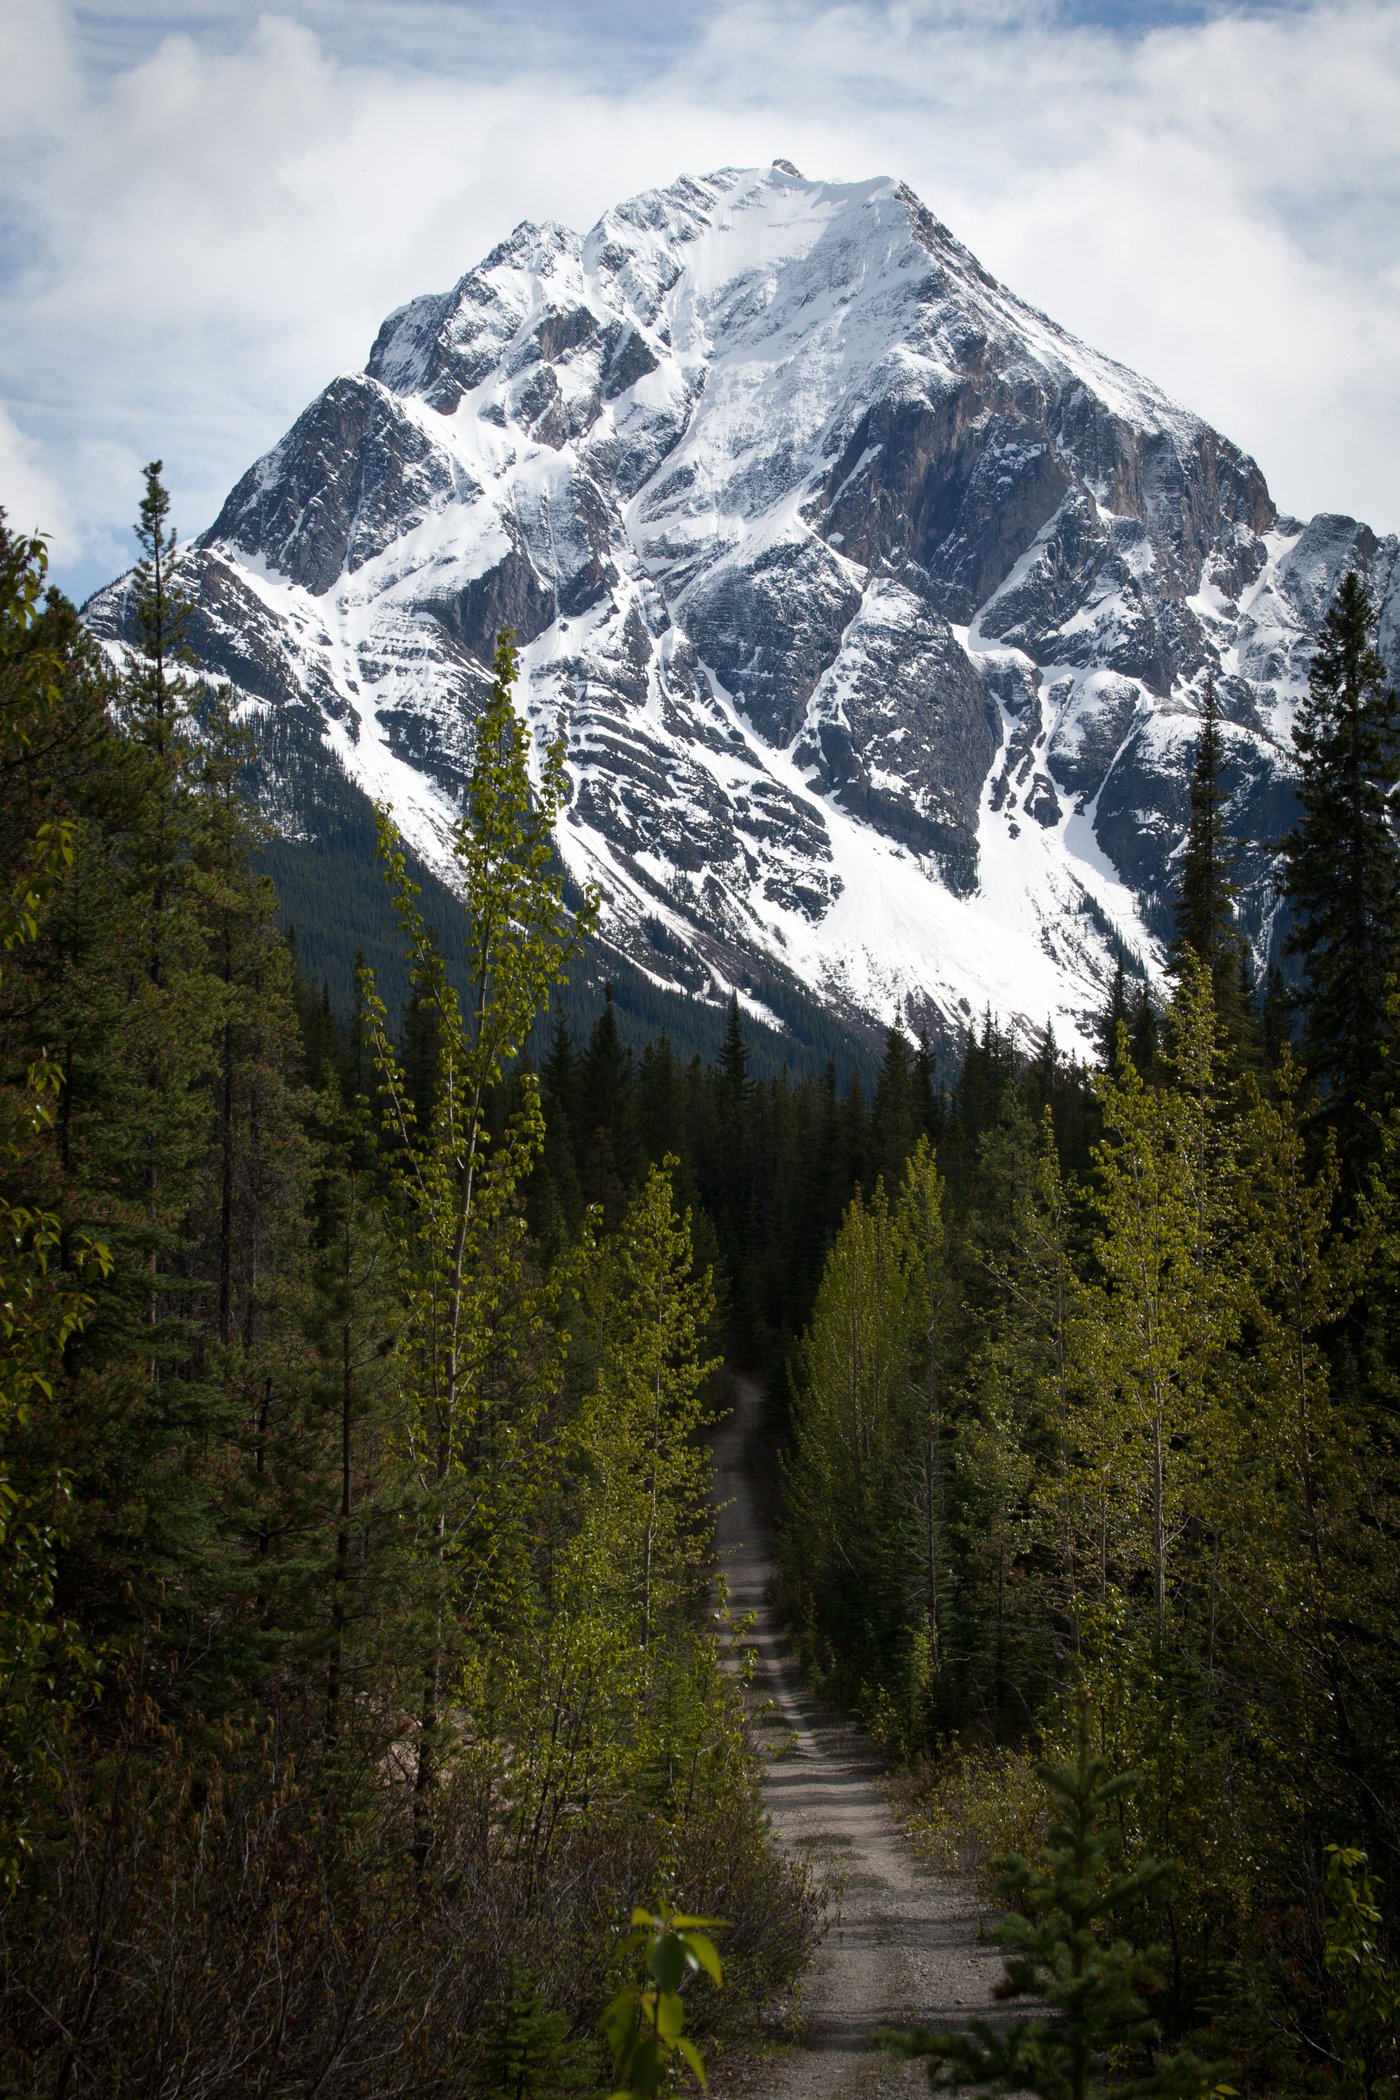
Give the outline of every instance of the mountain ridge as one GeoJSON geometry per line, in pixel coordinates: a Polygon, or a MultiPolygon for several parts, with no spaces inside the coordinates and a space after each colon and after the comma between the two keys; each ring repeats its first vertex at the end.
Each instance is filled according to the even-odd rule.
{"type": "MultiPolygon", "coordinates": [[[[525,222],[446,292],[411,300],[384,321],[362,372],[336,378],[238,483],[189,556],[198,652],[256,716],[289,711],[366,793],[390,800],[413,847],[440,871],[497,628],[514,627],[522,646],[522,708],[536,729],[566,721],[572,798],[559,838],[571,876],[600,884],[606,937],[659,984],[717,999],[777,970],[865,1027],[895,1017],[955,1037],[981,1009],[1082,1043],[1117,954],[1160,968],[1197,711],[1207,675],[1215,680],[1232,760],[1245,922],[1261,966],[1275,927],[1271,846],[1291,819],[1288,730],[1325,605],[1346,566],[1360,566],[1380,607],[1383,651],[1400,658],[1400,547],[1347,518],[1280,518],[1256,462],[1158,389],[1088,348],[998,284],[906,185],[811,183],[778,164],[679,180],[613,207],[586,235],[525,222]]],[[[121,581],[88,603],[88,620],[114,646],[129,632],[121,581]]]]}

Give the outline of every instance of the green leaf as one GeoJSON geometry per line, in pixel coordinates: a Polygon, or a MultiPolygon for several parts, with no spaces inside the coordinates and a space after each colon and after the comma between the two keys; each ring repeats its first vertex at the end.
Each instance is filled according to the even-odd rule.
{"type": "Polygon", "coordinates": [[[673,2046],[683,2031],[684,2021],[684,2006],[678,1992],[664,1991],[658,1994],[654,2017],[656,2032],[663,2042],[673,2046]]]}
{"type": "Polygon", "coordinates": [[[676,2044],[677,2049],[702,2087],[707,2089],[708,2083],[702,2058],[694,2043],[683,2037],[679,2037],[676,2044]]]}
{"type": "Polygon", "coordinates": [[[687,1968],[686,1950],[679,1936],[666,1931],[655,1940],[649,1952],[648,1967],[663,1992],[674,1992],[679,1989],[687,1968]]]}
{"type": "Polygon", "coordinates": [[[722,1986],[722,1967],[719,1955],[712,1942],[705,1934],[694,1931],[686,1931],[679,1935],[693,1962],[706,1973],[717,1986],[722,1986]]]}
{"type": "Polygon", "coordinates": [[[634,2092],[650,2097],[661,2085],[665,2070],[665,2058],[654,2037],[649,2036],[641,2041],[633,2057],[630,2069],[634,2092]]]}

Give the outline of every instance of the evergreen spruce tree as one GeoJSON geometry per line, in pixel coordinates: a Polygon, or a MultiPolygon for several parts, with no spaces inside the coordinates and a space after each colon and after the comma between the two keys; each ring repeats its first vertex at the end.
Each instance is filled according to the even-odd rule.
{"type": "MultiPolygon", "coordinates": [[[[200,845],[209,835],[211,787],[203,778],[182,634],[186,611],[158,462],[149,467],[137,536],[143,553],[130,589],[135,638],[106,722],[81,729],[66,786],[75,818],[73,863],[45,927],[46,969],[32,1021],[55,1047],[67,1079],[48,1164],[66,1242],[100,1236],[113,1256],[87,1325],[65,1351],[63,1399],[34,1422],[34,1445],[70,1474],[70,1517],[58,1565],[64,1609],[120,1652],[180,1657],[178,1697],[205,1696],[198,1669],[221,1671],[224,1651],[209,1629],[229,1630],[227,1578],[231,1543],[216,1519],[234,1407],[208,1374],[209,1232],[220,1233],[221,1203],[207,1181],[219,1143],[215,1083],[220,1025],[229,1003],[211,954],[211,908],[224,880],[200,845]],[[145,1640],[158,1619],[160,1644],[145,1640]]],[[[77,722],[85,719],[83,657],[75,653],[62,685],[77,722]]]]}
{"type": "Polygon", "coordinates": [[[1118,1067],[1120,1031],[1128,1025],[1129,1011],[1124,957],[1121,952],[1117,955],[1108,1001],[1097,1023],[1097,1037],[1100,1060],[1104,1070],[1116,1074],[1118,1067]]]}
{"type": "Polygon", "coordinates": [[[907,1038],[896,1020],[887,1031],[884,1056],[877,1080],[871,1127],[872,1168],[875,1174],[883,1177],[890,1188],[897,1186],[923,1126],[916,1089],[913,1055],[907,1038]]]}
{"type": "Polygon", "coordinates": [[[404,1484],[393,1459],[396,1425],[395,1341],[398,1312],[394,1291],[393,1248],[380,1185],[382,1177],[368,1102],[327,1085],[318,1099],[317,1179],[312,1210],[311,1305],[307,1326],[319,1376],[320,1400],[327,1420],[334,1529],[319,1598],[310,1598],[302,1647],[317,1658],[324,1643],[326,1736],[337,1737],[358,1694],[400,1684],[404,1657],[394,1649],[403,1629],[402,1598],[411,1593],[412,1571],[405,1565],[404,1484]]]}
{"type": "Polygon", "coordinates": [[[567,1020],[562,1011],[556,1011],[549,1052],[540,1072],[541,1098],[545,1122],[545,1143],[531,1189],[531,1221],[543,1247],[550,1253],[559,1253],[575,1236],[584,1216],[585,1200],[578,1167],[575,1119],[579,1066],[567,1020]]]}
{"type": "Polygon", "coordinates": [[[1261,1045],[1266,1063],[1272,1070],[1280,1064],[1291,1041],[1293,1016],[1291,1003],[1281,971],[1275,963],[1270,968],[1265,986],[1260,1019],[1261,1045]]]}
{"type": "Polygon", "coordinates": [[[579,1166],[586,1198],[602,1205],[607,1224],[616,1225],[642,1170],[642,1153],[636,1098],[636,1077],[631,1049],[623,1046],[617,1024],[613,986],[604,985],[604,1005],[577,1071],[577,1097],[579,1104],[579,1166]]]}
{"type": "Polygon", "coordinates": [[[488,2033],[482,2066],[473,2091],[475,2100],[566,2100],[566,2096],[596,2092],[598,2084],[597,2050],[588,2041],[570,2037],[568,2018],[547,1999],[538,1982],[520,1961],[510,1962],[506,1998],[496,2027],[488,2033]]]}
{"type": "Polygon", "coordinates": [[[851,1189],[871,1189],[875,1178],[871,1166],[871,1136],[870,1115],[859,1070],[853,1068],[846,1097],[837,1106],[838,1145],[836,1166],[840,1182],[838,1204],[851,1189]]]}
{"type": "Polygon", "coordinates": [[[925,1028],[920,1027],[911,1073],[911,1082],[918,1128],[929,1138],[936,1152],[942,1140],[945,1100],[943,1093],[936,1083],[934,1054],[925,1028]]]}
{"type": "Polygon", "coordinates": [[[1047,2100],[1086,2100],[1102,2087],[1110,2064],[1134,2066],[1113,2071],[1111,2091],[1159,2100],[1203,2094],[1211,2087],[1212,2073],[1192,2056],[1179,2055],[1146,2062],[1159,2031],[1147,2008],[1146,1995],[1161,1985],[1161,1954],[1136,1948],[1129,1936],[1135,1911],[1168,1880],[1168,1868],[1146,1860],[1130,1872],[1121,1871],[1121,1805],[1138,1786],[1133,1774],[1113,1774],[1092,1748],[1090,1704],[1081,1699],[1077,1751],[1073,1762],[1041,1768],[1053,1804],[1047,1848],[1034,1862],[1012,1854],[1003,1864],[1003,1890],[1011,1909],[995,1934],[1008,1953],[998,1997],[1039,1999],[1051,2015],[1017,2022],[1002,2034],[976,2019],[966,2033],[882,2030],[877,2038],[900,2055],[924,2059],[933,2090],[988,2089],[1003,2094],[1033,2093],[1047,2100]]]}
{"type": "Polygon", "coordinates": [[[1150,1080],[1156,1075],[1160,1057],[1161,1016],[1149,982],[1144,977],[1130,1003],[1128,1022],[1128,1045],[1134,1067],[1140,1076],[1150,1080]]]}
{"type": "Polygon", "coordinates": [[[1226,761],[1213,681],[1208,679],[1190,785],[1190,820],[1176,891],[1172,968],[1179,978],[1187,952],[1194,954],[1209,973],[1217,1018],[1226,1034],[1237,1037],[1245,1008],[1242,992],[1243,943],[1235,918],[1236,889],[1231,870],[1231,844],[1227,821],[1226,761]]]}
{"type": "Polygon", "coordinates": [[[310,1280],[306,1253],[314,1160],[308,1130],[313,1098],[301,1083],[302,1057],[291,955],[276,931],[276,892],[252,867],[262,828],[242,789],[249,742],[222,691],[203,703],[199,740],[192,753],[195,793],[190,812],[189,877],[202,938],[197,965],[205,981],[211,1057],[205,1083],[204,1147],[186,1189],[188,1277],[200,1285],[197,1355],[213,1423],[224,1424],[240,1465],[215,1495],[229,1582],[222,1610],[229,1625],[246,1616],[263,1665],[283,1646],[302,1648],[304,1631],[319,1615],[321,1517],[331,1492],[327,1414],[305,1349],[310,1280]]]}
{"type": "Polygon", "coordinates": [[[723,1040],[712,1074],[712,1152],[707,1179],[709,1206],[732,1274],[736,1276],[746,1244],[745,1231],[750,1195],[750,1109],[754,1099],[754,1085],[749,1073],[749,1053],[737,994],[731,996],[723,1040]]]}
{"type": "Polygon", "coordinates": [[[668,1036],[663,1032],[659,1039],[646,1044],[638,1079],[639,1123],[645,1159],[649,1165],[656,1165],[669,1155],[676,1159],[675,1185],[683,1201],[689,1198],[688,1150],[683,1075],[668,1036]]]}
{"type": "Polygon", "coordinates": [[[1322,1094],[1326,1119],[1335,1130],[1344,1173],[1354,1190],[1376,1152],[1374,1114],[1383,1108],[1395,1035],[1391,998],[1400,968],[1400,852],[1395,797],[1400,778],[1400,706],[1374,642],[1375,614],[1357,573],[1348,572],[1327,615],[1313,659],[1309,688],[1293,732],[1299,772],[1299,820],[1284,844],[1285,892],[1295,916],[1288,944],[1302,960],[1301,1007],[1307,1068],[1322,1094]]]}
{"type": "Polygon", "coordinates": [[[37,939],[44,916],[73,859],[73,824],[27,775],[36,747],[51,749],[63,707],[61,657],[50,648],[35,645],[46,553],[42,539],[12,539],[0,514],[0,905],[0,1035],[5,1055],[0,1070],[0,1893],[10,1888],[34,1831],[42,1782],[50,1778],[48,1753],[63,1718],[63,1677],[87,1659],[53,1610],[59,1516],[66,1486],[54,1467],[27,1466],[23,1446],[32,1411],[50,1400],[68,1343],[91,1308],[76,1271],[107,1266],[106,1247],[65,1243],[60,1217],[46,1207],[36,1154],[62,1108],[62,1066],[49,1055],[14,1055],[30,998],[14,966],[37,939]]]}
{"type": "Polygon", "coordinates": [[[740,1116],[749,1098],[751,1084],[748,1069],[748,1051],[737,993],[731,995],[724,1037],[718,1060],[718,1079],[732,1117],[740,1116]]]}

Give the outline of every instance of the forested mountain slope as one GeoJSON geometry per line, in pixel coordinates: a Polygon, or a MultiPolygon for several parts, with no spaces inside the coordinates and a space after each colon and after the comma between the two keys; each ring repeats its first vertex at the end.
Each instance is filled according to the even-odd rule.
{"type": "Polygon", "coordinates": [[[571,791],[564,739],[532,742],[516,708],[514,646],[498,642],[450,849],[461,903],[423,896],[391,822],[374,839],[408,1002],[366,971],[344,1024],[279,934],[243,728],[224,696],[181,670],[189,614],[158,467],[148,468],[131,591],[135,643],[117,675],[67,602],[43,591],[43,542],[0,540],[0,2088],[99,2100],[190,2089],[362,2100],[553,2100],[607,2075],[598,2015],[638,1950],[617,1935],[633,1903],[685,1901],[724,1920],[725,1991],[687,2001],[708,2049],[752,2037],[801,1972],[818,1918],[812,1875],[776,1854],[712,1596],[711,1441],[720,1357],[772,1369],[769,1430],[783,1492],[783,1602],[814,1679],[922,1773],[928,1839],[1037,1855],[1010,1891],[1044,1955],[1020,1979],[1054,2005],[1096,1974],[1085,2017],[1021,2037],[1015,2062],[947,2045],[983,2083],[1060,2095],[1055,2052],[1139,2095],[1388,2093],[1399,2071],[1397,1668],[1400,895],[1400,724],[1361,580],[1348,572],[1323,622],[1294,736],[1300,816],[1284,858],[1300,968],[1297,1006],[1251,1000],[1234,898],[1224,733],[1206,687],[1164,1001],[1117,975],[1097,1020],[1097,1070],[984,1015],[946,1091],[933,1047],[889,1028],[876,1085],[754,1071],[737,998],[711,1066],[661,1038],[630,1054],[611,1001],[583,1038],[556,1012],[543,1058],[523,1056],[600,905],[561,869],[555,837],[571,791]],[[1038,1755],[1070,1750],[1088,1823],[1049,1837],[1038,1755]]]}

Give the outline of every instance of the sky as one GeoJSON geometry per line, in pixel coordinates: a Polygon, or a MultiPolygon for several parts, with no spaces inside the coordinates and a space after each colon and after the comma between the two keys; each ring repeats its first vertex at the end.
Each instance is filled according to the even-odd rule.
{"type": "Polygon", "coordinates": [[[685,173],[787,158],[813,178],[906,180],[998,278],[1095,346],[1144,373],[1254,454],[1285,511],[1337,510],[1400,531],[1400,0],[710,0],[290,0],[265,7],[222,0],[0,0],[0,499],[15,530],[48,532],[53,577],[79,599],[128,565],[144,461],[163,457],[182,536],[208,525],[230,486],[332,376],[361,367],[382,317],[416,293],[445,289],[525,217],[586,228],[612,202],[685,173]]]}

